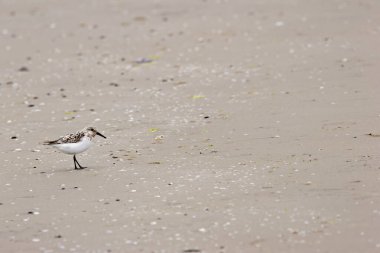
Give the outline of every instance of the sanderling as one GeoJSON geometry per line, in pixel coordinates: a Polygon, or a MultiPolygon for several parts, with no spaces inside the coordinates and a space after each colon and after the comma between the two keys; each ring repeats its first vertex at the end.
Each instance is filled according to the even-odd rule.
{"type": "Polygon", "coordinates": [[[75,155],[83,152],[87,150],[91,146],[93,138],[97,135],[102,136],[100,137],[107,138],[100,133],[93,127],[88,127],[78,132],[73,134],[69,134],[58,139],[53,141],[45,141],[44,144],[46,145],[50,145],[56,148],[64,153],[73,155],[75,170],[83,169],[87,167],[81,166],[77,160],[75,155]]]}

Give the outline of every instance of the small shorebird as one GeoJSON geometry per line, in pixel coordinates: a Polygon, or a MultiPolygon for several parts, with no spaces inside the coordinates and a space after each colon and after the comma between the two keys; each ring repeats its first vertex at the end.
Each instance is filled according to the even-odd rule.
{"type": "Polygon", "coordinates": [[[87,168],[80,165],[76,158],[75,154],[81,153],[85,151],[92,145],[92,141],[95,136],[98,135],[104,138],[107,138],[100,133],[93,127],[88,127],[78,132],[73,134],[69,134],[58,139],[53,141],[45,141],[44,144],[46,145],[50,145],[56,148],[60,151],[64,153],[73,155],[75,170],[87,168]]]}

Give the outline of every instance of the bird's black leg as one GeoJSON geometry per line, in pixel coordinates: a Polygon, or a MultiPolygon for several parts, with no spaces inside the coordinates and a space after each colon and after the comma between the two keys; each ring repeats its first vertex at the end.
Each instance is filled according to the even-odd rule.
{"type": "Polygon", "coordinates": [[[81,169],[85,169],[86,167],[81,166],[77,160],[74,154],[74,162],[76,162],[76,163],[79,167],[78,169],[75,165],[76,168],[74,168],[78,170],[81,169]]]}
{"type": "Polygon", "coordinates": [[[76,162],[76,158],[74,154],[73,158],[74,162],[75,170],[78,170],[76,162]]]}

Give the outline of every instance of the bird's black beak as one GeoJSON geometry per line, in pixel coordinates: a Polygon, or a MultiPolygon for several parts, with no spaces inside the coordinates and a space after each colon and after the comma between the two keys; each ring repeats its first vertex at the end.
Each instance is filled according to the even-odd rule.
{"type": "Polygon", "coordinates": [[[107,138],[105,136],[98,132],[96,132],[96,135],[98,135],[104,138],[107,138]]]}

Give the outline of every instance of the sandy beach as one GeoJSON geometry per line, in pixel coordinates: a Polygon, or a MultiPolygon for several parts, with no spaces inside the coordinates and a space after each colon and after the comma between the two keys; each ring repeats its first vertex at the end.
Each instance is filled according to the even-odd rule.
{"type": "Polygon", "coordinates": [[[42,0],[22,1],[0,0],[0,136],[2,140],[0,151],[0,252],[100,252],[184,253],[295,252],[380,252],[380,54],[380,2],[373,0],[302,1],[298,0],[182,0],[110,1],[90,0],[74,1],[42,0]],[[74,171],[73,158],[41,143],[79,130],[87,126],[95,126],[108,139],[96,138],[93,147],[76,157],[87,169],[74,171]]]}

